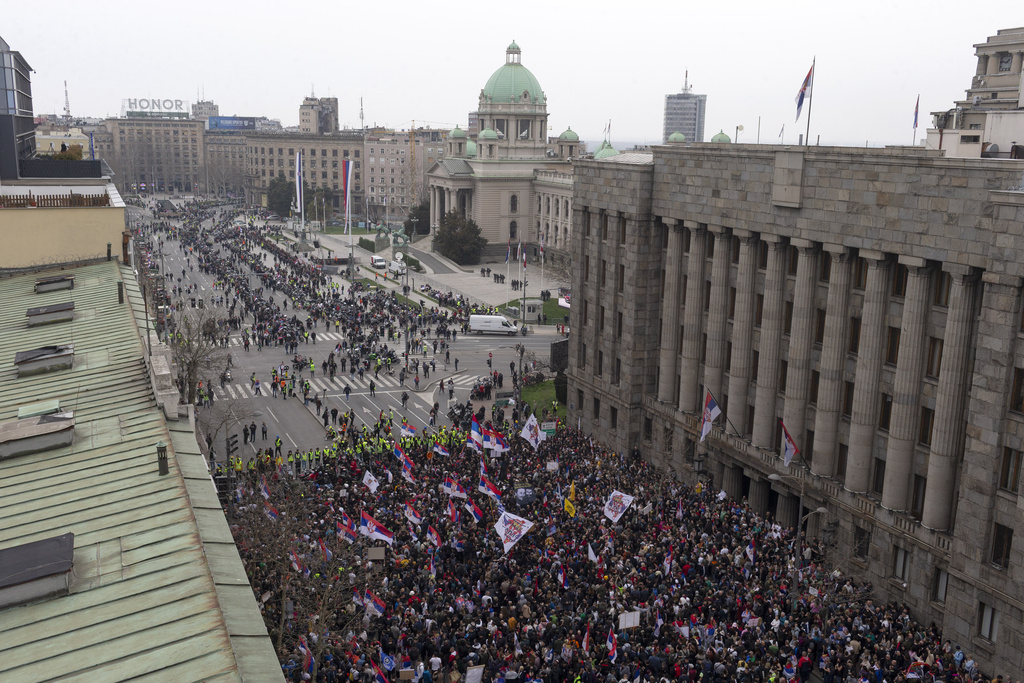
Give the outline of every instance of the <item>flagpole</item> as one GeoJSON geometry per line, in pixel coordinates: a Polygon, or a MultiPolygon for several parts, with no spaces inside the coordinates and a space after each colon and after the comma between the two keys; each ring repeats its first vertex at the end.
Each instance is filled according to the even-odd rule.
{"type": "Polygon", "coordinates": [[[815,76],[814,70],[816,63],[816,56],[812,59],[811,80],[808,89],[808,113],[806,131],[805,146],[810,146],[809,131],[813,101],[813,83],[815,76]]]}

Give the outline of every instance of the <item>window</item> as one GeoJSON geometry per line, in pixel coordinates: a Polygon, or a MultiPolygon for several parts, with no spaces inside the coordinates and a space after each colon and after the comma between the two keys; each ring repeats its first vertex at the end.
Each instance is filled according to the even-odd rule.
{"type": "Polygon", "coordinates": [[[797,273],[799,256],[799,251],[797,247],[790,245],[787,251],[788,271],[789,275],[796,275],[797,273]]]}
{"type": "Polygon", "coordinates": [[[905,297],[906,293],[908,273],[908,269],[906,265],[900,264],[895,267],[892,288],[892,295],[895,297],[905,297]]]}
{"type": "Polygon", "coordinates": [[[825,328],[826,314],[825,310],[817,309],[816,314],[816,321],[814,342],[818,345],[822,345],[825,332],[825,328]]]}
{"type": "MultiPolygon", "coordinates": [[[[584,342],[581,346],[578,362],[578,364],[581,370],[586,368],[587,354],[587,347],[584,342]]],[[[581,402],[581,408],[582,406],[582,400],[581,402]]]]}
{"type": "Polygon", "coordinates": [[[620,264],[618,268],[618,276],[617,289],[619,293],[624,292],[625,267],[624,264],[620,264]]]}
{"type": "Polygon", "coordinates": [[[828,252],[822,253],[821,262],[821,266],[819,276],[820,281],[826,283],[830,281],[830,274],[832,258],[828,252]]]}
{"type": "Polygon", "coordinates": [[[900,334],[900,329],[895,327],[888,327],[888,343],[886,355],[886,364],[896,365],[898,357],[900,334]]]}
{"type": "MultiPolygon", "coordinates": [[[[584,279],[585,281],[589,279],[589,255],[585,255],[584,260],[584,279]]],[[[662,278],[662,279],[664,283],[664,278],[662,278]]]]}
{"type": "Polygon", "coordinates": [[[583,300],[583,324],[586,325],[589,321],[589,303],[587,300],[583,300]]]}
{"type": "Polygon", "coordinates": [[[780,392],[785,394],[787,385],[788,363],[786,360],[781,360],[780,365],[778,383],[780,392]]]}
{"type": "Polygon", "coordinates": [[[653,434],[653,423],[652,418],[645,416],[643,424],[643,437],[645,441],[651,441],[653,434]]]}
{"type": "MultiPolygon", "coordinates": [[[[724,371],[727,373],[731,373],[731,368],[732,346],[731,342],[726,341],[726,350],[724,371]]],[[[725,412],[723,409],[723,413],[725,412]]]]}
{"type": "Polygon", "coordinates": [[[623,330],[623,316],[622,312],[617,312],[616,331],[616,337],[621,339],[623,330]]]}
{"type": "Polygon", "coordinates": [[[855,385],[854,382],[846,381],[844,384],[844,399],[842,416],[847,418],[851,417],[855,385]]]}
{"type": "Polygon", "coordinates": [[[738,264],[740,260],[740,239],[734,239],[730,241],[731,249],[731,262],[734,264],[738,264]]]}
{"type": "Polygon", "coordinates": [[[905,581],[908,577],[909,565],[909,554],[902,548],[895,546],[893,556],[893,574],[894,578],[905,581]]]}
{"type": "Polygon", "coordinates": [[[703,293],[704,293],[704,311],[707,312],[710,310],[710,303],[711,289],[710,282],[705,281],[703,293]]]}
{"type": "Polygon", "coordinates": [[[1016,412],[1024,412],[1024,369],[1018,368],[1014,368],[1014,377],[1010,402],[1010,410],[1016,412]]]}
{"type": "Polygon", "coordinates": [[[766,241],[759,241],[758,264],[758,268],[761,270],[767,270],[769,247],[766,241]]]}
{"type": "Polygon", "coordinates": [[[995,522],[993,532],[992,553],[991,560],[993,564],[1005,569],[1009,567],[1013,533],[1013,529],[995,522]]]}
{"type": "MultiPolygon", "coordinates": [[[[516,221],[511,221],[509,225],[509,233],[510,239],[517,239],[517,231],[518,227],[516,221]]],[[[392,178],[392,183],[394,180],[392,178]]]]}
{"type": "Polygon", "coordinates": [[[934,304],[938,306],[944,307],[948,306],[952,279],[950,273],[940,271],[936,278],[934,297],[934,304]]]}
{"type": "Polygon", "coordinates": [[[789,301],[784,301],[784,334],[791,334],[793,311],[793,303],[789,301]]]}
{"type": "Polygon", "coordinates": [[[614,367],[614,373],[612,379],[612,383],[615,385],[619,385],[621,378],[621,359],[616,357],[614,367]]]}
{"type": "Polygon", "coordinates": [[[602,241],[607,240],[608,236],[608,213],[601,213],[601,237],[602,241]]]}
{"type": "Polygon", "coordinates": [[[600,286],[603,287],[606,285],[607,260],[602,260],[600,270],[600,286]]]}
{"type": "Polygon", "coordinates": [[[935,602],[944,603],[946,599],[946,595],[948,583],[948,571],[943,568],[937,568],[935,574],[933,585],[933,593],[932,597],[935,602]]]}
{"type": "Polygon", "coordinates": [[[755,381],[758,374],[759,362],[759,352],[755,349],[752,353],[751,376],[755,381]]]}
{"type": "MultiPolygon", "coordinates": [[[[627,229],[626,231],[627,223],[626,218],[622,215],[619,222],[619,244],[626,244],[626,239],[627,229]]],[[[568,212],[567,203],[565,212],[568,217],[568,212]]]]}
{"type": "Polygon", "coordinates": [[[983,602],[979,602],[979,630],[978,635],[991,642],[995,642],[998,630],[999,614],[993,607],[983,602]]]}
{"type": "Polygon", "coordinates": [[[1005,447],[1003,455],[999,481],[1000,488],[1017,494],[1019,484],[1022,460],[1022,451],[1005,447]]]}
{"type": "Polygon", "coordinates": [[[812,430],[807,430],[805,439],[803,452],[800,454],[805,463],[809,464],[813,462],[813,457],[814,451],[813,451],[815,432],[812,430]]]}
{"type": "MultiPolygon", "coordinates": [[[[714,235],[705,233],[706,234],[705,245],[705,255],[707,259],[711,259],[714,255],[715,245],[716,240],[714,235]]],[[[702,229],[707,227],[702,225],[702,229]]]]}
{"type": "Polygon", "coordinates": [[[600,399],[596,396],[592,399],[592,416],[595,421],[599,421],[600,417],[601,407],[600,399]]]}
{"type": "Polygon", "coordinates": [[[518,196],[513,194],[510,198],[510,204],[509,208],[510,212],[514,214],[518,212],[518,196]]]}
{"type": "Polygon", "coordinates": [[[817,371],[812,371],[811,376],[811,383],[808,402],[812,405],[816,405],[817,403],[820,381],[820,373],[817,371]]]}
{"type": "Polygon", "coordinates": [[[892,395],[884,393],[881,396],[879,422],[879,429],[886,431],[888,431],[890,425],[892,410],[892,395]]]}
{"type": "Polygon", "coordinates": [[[848,445],[840,443],[838,448],[835,475],[839,481],[845,481],[845,475],[848,458],[848,445]]]}
{"type": "Polygon", "coordinates": [[[874,475],[872,481],[872,492],[879,495],[883,492],[884,486],[886,463],[884,460],[876,457],[874,459],[874,475]]]}
{"type": "Polygon", "coordinates": [[[854,552],[856,557],[860,559],[868,559],[870,544],[871,535],[869,531],[858,526],[854,526],[854,552]]]}
{"type": "Polygon", "coordinates": [[[931,337],[928,343],[928,357],[926,369],[926,374],[928,377],[937,378],[940,374],[943,346],[943,339],[931,337]]]}
{"type": "Polygon", "coordinates": [[[854,267],[853,288],[863,290],[866,286],[868,266],[866,258],[857,258],[854,263],[854,267]]]}
{"type": "Polygon", "coordinates": [[[923,509],[926,491],[926,478],[919,475],[914,475],[913,480],[913,486],[910,510],[911,516],[921,522],[923,515],[923,509]]]}
{"type": "Polygon", "coordinates": [[[610,425],[611,429],[617,429],[617,423],[618,411],[616,407],[610,407],[610,425]]]}
{"type": "Polygon", "coordinates": [[[861,322],[861,318],[851,318],[850,323],[849,353],[856,355],[859,349],[861,322]]]}
{"type": "Polygon", "coordinates": [[[599,330],[604,331],[605,315],[605,307],[602,305],[599,309],[599,317],[598,326],[599,330]]]}
{"type": "Polygon", "coordinates": [[[931,446],[932,431],[934,415],[934,411],[926,407],[922,407],[921,412],[919,441],[922,445],[931,446]]]}
{"type": "Polygon", "coordinates": [[[702,334],[702,340],[700,360],[701,364],[706,363],[707,339],[707,334],[702,334]]]}
{"type": "Polygon", "coordinates": [[[730,287],[729,300],[728,318],[732,320],[735,316],[736,303],[737,289],[734,287],[730,287]]]}
{"type": "Polygon", "coordinates": [[[761,294],[756,294],[755,313],[755,326],[759,327],[762,323],[763,313],[764,296],[761,294]]]}
{"type": "Polygon", "coordinates": [[[599,349],[598,353],[596,370],[595,374],[599,377],[603,375],[603,351],[599,349]]]}

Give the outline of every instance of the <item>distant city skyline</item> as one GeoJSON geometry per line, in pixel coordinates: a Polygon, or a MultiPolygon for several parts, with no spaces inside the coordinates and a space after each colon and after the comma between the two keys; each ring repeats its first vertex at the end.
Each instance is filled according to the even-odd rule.
{"type": "MultiPolygon", "coordinates": [[[[976,67],[973,47],[1000,29],[1024,24],[1019,4],[996,0],[980,12],[963,14],[961,5],[943,1],[926,7],[870,1],[852,11],[811,2],[791,2],[781,8],[748,1],[687,7],[685,13],[652,3],[624,6],[608,2],[555,5],[527,1],[521,10],[482,31],[463,30],[449,43],[435,18],[402,0],[382,18],[377,7],[298,3],[284,11],[279,4],[253,0],[243,13],[226,4],[183,1],[173,11],[114,0],[104,13],[82,13],[81,4],[54,0],[43,17],[36,6],[21,2],[5,9],[3,36],[33,67],[33,92],[36,114],[63,113],[65,79],[74,116],[118,116],[123,98],[148,97],[215,101],[222,114],[279,118],[284,126],[297,126],[299,106],[305,96],[338,97],[340,126],[358,128],[361,97],[367,125],[463,127],[489,75],[503,63],[505,47],[514,39],[523,49],[523,64],[534,73],[548,97],[551,136],[571,127],[585,139],[600,140],[607,121],[612,121],[612,142],[661,143],[665,94],[680,92],[687,69],[692,90],[708,95],[705,140],[722,130],[732,138],[738,125],[745,127],[738,142],[755,143],[760,116],[761,143],[778,142],[783,124],[787,144],[805,130],[808,106],[797,123],[794,98],[813,59],[817,58],[810,138],[825,144],[910,144],[914,104],[921,95],[918,141],[931,123],[930,112],[947,109],[964,94],[976,67]]],[[[488,18],[488,9],[465,1],[444,7],[444,26],[488,18]]]]}

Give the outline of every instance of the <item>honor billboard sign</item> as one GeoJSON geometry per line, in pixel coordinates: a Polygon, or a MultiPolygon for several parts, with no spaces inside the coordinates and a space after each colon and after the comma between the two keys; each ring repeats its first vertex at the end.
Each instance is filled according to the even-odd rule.
{"type": "Polygon", "coordinates": [[[189,112],[189,101],[180,99],[150,98],[127,98],[122,100],[122,116],[168,116],[178,118],[187,117],[189,112]]]}

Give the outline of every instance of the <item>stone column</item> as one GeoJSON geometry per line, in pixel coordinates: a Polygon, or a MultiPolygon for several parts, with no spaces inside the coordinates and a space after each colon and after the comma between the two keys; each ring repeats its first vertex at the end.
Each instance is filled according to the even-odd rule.
{"type": "Polygon", "coordinates": [[[818,271],[818,254],[812,243],[804,240],[791,240],[791,244],[798,246],[799,252],[793,302],[793,314],[788,355],[788,372],[784,408],[784,423],[800,450],[806,450],[805,438],[806,432],[806,411],[810,386],[811,358],[816,312],[814,297],[818,271]]]}
{"type": "Polygon", "coordinates": [[[777,500],[776,513],[776,521],[783,527],[795,528],[799,521],[799,498],[787,492],[780,492],[777,500]]]}
{"type": "Polygon", "coordinates": [[[979,55],[978,58],[976,73],[977,76],[985,76],[988,72],[988,67],[989,59],[988,55],[979,55]]]}
{"type": "Polygon", "coordinates": [[[768,481],[764,479],[751,479],[749,501],[752,509],[758,514],[763,515],[767,513],[770,486],[768,481]]]}
{"type": "Polygon", "coordinates": [[[845,248],[829,244],[826,248],[830,253],[831,261],[824,335],[820,363],[819,385],[816,408],[815,437],[811,467],[813,473],[820,476],[833,477],[835,468],[838,426],[843,397],[843,382],[847,343],[849,313],[848,306],[850,287],[852,258],[845,248]]]}
{"type": "Polygon", "coordinates": [[[724,228],[715,227],[711,229],[715,240],[707,331],[707,350],[704,375],[704,384],[720,403],[722,399],[722,382],[725,365],[726,349],[726,325],[728,312],[729,286],[731,251],[731,237],[724,228]]]}
{"type": "Polygon", "coordinates": [[[785,266],[786,246],[777,236],[765,236],[766,241],[770,240],[768,261],[765,282],[765,290],[763,306],[752,443],[756,446],[770,450],[774,448],[773,438],[775,433],[778,375],[783,324],[783,289],[785,278],[785,266]]]}
{"type": "Polygon", "coordinates": [[[658,401],[675,404],[677,398],[675,393],[676,379],[678,375],[679,356],[678,351],[679,335],[680,289],[683,249],[683,235],[681,225],[672,219],[664,219],[668,233],[668,246],[665,258],[665,288],[661,316],[661,345],[659,359],[659,380],[658,401]]]}
{"type": "Polygon", "coordinates": [[[860,256],[867,259],[868,269],[863,308],[849,440],[849,452],[845,485],[848,491],[863,493],[868,490],[874,443],[878,417],[879,379],[886,339],[884,319],[888,290],[888,266],[882,253],[861,250],[860,256]]]}
{"type": "Polygon", "coordinates": [[[722,489],[727,493],[727,495],[735,500],[739,500],[742,493],[742,468],[738,466],[726,466],[723,473],[722,489]]]}
{"type": "Polygon", "coordinates": [[[943,350],[943,355],[936,398],[931,450],[929,458],[922,524],[929,529],[944,530],[950,527],[958,454],[962,453],[964,437],[964,423],[963,414],[966,397],[970,389],[969,377],[971,328],[975,313],[975,282],[966,267],[944,264],[944,270],[953,271],[943,350]]]}
{"type": "Polygon", "coordinates": [[[927,347],[925,329],[929,307],[929,278],[924,259],[900,255],[899,262],[908,267],[908,279],[903,309],[897,366],[894,382],[884,485],[881,504],[887,509],[902,511],[908,509],[910,480],[918,434],[919,401],[927,347]]]}
{"type": "Polygon", "coordinates": [[[754,288],[757,263],[757,252],[759,241],[756,236],[744,231],[734,231],[735,237],[740,239],[740,256],[737,274],[737,284],[736,307],[732,331],[732,356],[730,364],[729,395],[726,429],[731,432],[734,426],[741,436],[745,436],[748,430],[748,396],[751,370],[753,325],[754,321],[754,288]]]}
{"type": "Polygon", "coordinates": [[[690,248],[687,263],[687,279],[684,315],[684,325],[679,398],[679,410],[694,413],[698,404],[698,395],[701,359],[704,279],[707,231],[695,227],[690,229],[690,248]]]}
{"type": "Polygon", "coordinates": [[[1022,70],[1022,58],[1024,58],[1024,53],[1020,52],[1012,52],[1012,57],[1011,74],[1021,74],[1022,70]]]}

